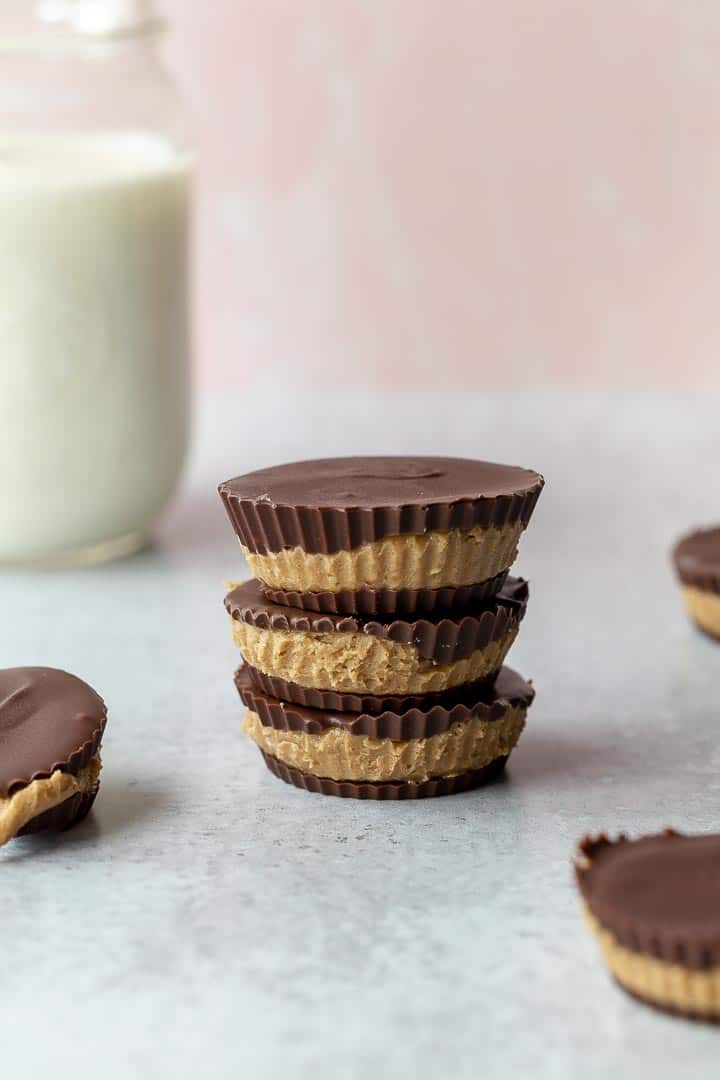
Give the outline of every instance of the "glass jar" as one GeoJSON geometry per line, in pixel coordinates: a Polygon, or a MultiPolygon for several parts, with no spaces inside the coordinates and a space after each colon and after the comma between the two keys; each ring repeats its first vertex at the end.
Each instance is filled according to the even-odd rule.
{"type": "Polygon", "coordinates": [[[163,27],[149,3],[132,0],[51,0],[35,4],[4,0],[0,32],[0,563],[86,563],[112,558],[140,548],[176,487],[186,451],[189,421],[188,226],[191,165],[178,98],[159,58],[158,43],[163,27]]]}

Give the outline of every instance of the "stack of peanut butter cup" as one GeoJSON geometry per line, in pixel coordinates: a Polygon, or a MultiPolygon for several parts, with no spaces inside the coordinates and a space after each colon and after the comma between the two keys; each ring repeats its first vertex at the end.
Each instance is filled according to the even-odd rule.
{"type": "Polygon", "coordinates": [[[245,658],[234,679],[247,713],[244,730],[258,746],[269,769],[284,781],[318,793],[370,799],[416,798],[460,792],[498,777],[521,733],[534,693],[531,685],[503,663],[528,606],[528,583],[508,573],[545,481],[538,473],[515,467],[457,458],[359,457],[316,460],[265,469],[224,482],[218,490],[255,578],[233,588],[225,600],[234,639],[245,658]]]}

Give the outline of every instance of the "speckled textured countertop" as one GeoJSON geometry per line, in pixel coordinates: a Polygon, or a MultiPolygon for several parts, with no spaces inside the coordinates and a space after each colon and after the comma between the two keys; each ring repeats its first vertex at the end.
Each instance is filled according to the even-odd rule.
{"type": "Polygon", "coordinates": [[[4,976],[0,1036],[5,1070],[28,1077],[222,1078],[502,1077],[567,1078],[717,1076],[720,1031],[663,1017],[632,1002],[612,985],[580,920],[570,861],[575,840],[587,830],[720,829],[720,649],[689,628],[666,557],[672,540],[687,526],[720,517],[718,400],[509,393],[481,399],[410,398],[394,405],[361,394],[334,411],[318,399],[272,408],[253,398],[201,402],[194,457],[183,494],[163,525],[157,547],[123,563],[82,572],[1,574],[0,663],[49,664],[74,670],[98,688],[110,705],[102,788],[93,818],[61,839],[23,839],[0,852],[4,902],[0,931],[4,976]],[[448,452],[506,460],[542,470],[548,482],[516,566],[532,583],[531,605],[510,662],[536,681],[538,697],[504,783],[466,795],[417,803],[371,804],[309,796],[275,780],[240,734],[241,710],[231,680],[236,659],[223,610],[223,580],[245,573],[213,486],[229,475],[279,460],[372,449],[382,452],[448,452]]]}

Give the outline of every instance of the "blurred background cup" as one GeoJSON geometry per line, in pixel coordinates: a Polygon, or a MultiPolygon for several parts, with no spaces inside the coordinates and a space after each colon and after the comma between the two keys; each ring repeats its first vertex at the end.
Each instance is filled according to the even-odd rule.
{"type": "Polygon", "coordinates": [[[141,547],[176,486],[186,452],[189,425],[188,300],[188,226],[191,165],[179,100],[158,56],[163,27],[150,3],[128,0],[3,1],[0,22],[0,494],[0,563],[79,563],[106,560],[141,547]]]}

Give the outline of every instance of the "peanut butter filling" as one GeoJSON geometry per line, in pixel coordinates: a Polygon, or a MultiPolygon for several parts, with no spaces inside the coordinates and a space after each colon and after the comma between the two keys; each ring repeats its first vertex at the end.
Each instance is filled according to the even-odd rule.
{"type": "Polygon", "coordinates": [[[421,783],[434,777],[449,776],[485,767],[498,758],[508,755],[517,743],[525,723],[526,707],[518,706],[509,709],[503,718],[490,721],[477,718],[452,724],[446,732],[423,739],[397,741],[354,735],[340,728],[330,728],[316,735],[300,731],[286,731],[263,725],[255,712],[248,711],[243,729],[261,749],[289,765],[308,773],[333,779],[376,782],[393,781],[421,783]]]}
{"type": "Polygon", "coordinates": [[[703,971],[693,970],[641,953],[633,952],[620,945],[612,933],[603,927],[586,908],[585,917],[590,930],[598,941],[608,968],[617,981],[629,991],[661,1007],[713,1018],[720,1017],[720,968],[703,971]]]}
{"type": "Polygon", "coordinates": [[[254,554],[241,544],[241,548],[254,576],[270,587],[303,592],[336,592],[366,588],[391,590],[452,587],[475,584],[494,577],[512,565],[516,558],[518,542],[524,527],[520,520],[500,529],[475,527],[465,530],[393,536],[349,550],[329,554],[308,553],[299,547],[268,554],[254,554]]]}
{"type": "Polygon", "coordinates": [[[445,665],[422,659],[414,645],[399,643],[362,633],[267,630],[231,619],[233,637],[248,664],[268,675],[287,680],[305,687],[349,693],[386,694],[414,694],[441,691],[484,678],[499,669],[518,632],[517,626],[499,639],[461,659],[445,665]]]}
{"type": "Polygon", "coordinates": [[[101,769],[101,759],[99,751],[76,776],[56,770],[48,778],[36,780],[12,794],[0,799],[0,846],[8,842],[32,819],[64,802],[76,794],[92,792],[97,786],[101,769]]]}
{"type": "Polygon", "coordinates": [[[691,586],[683,586],[682,592],[688,610],[692,618],[700,627],[713,636],[720,638],[720,595],[706,590],[691,586]]]}

